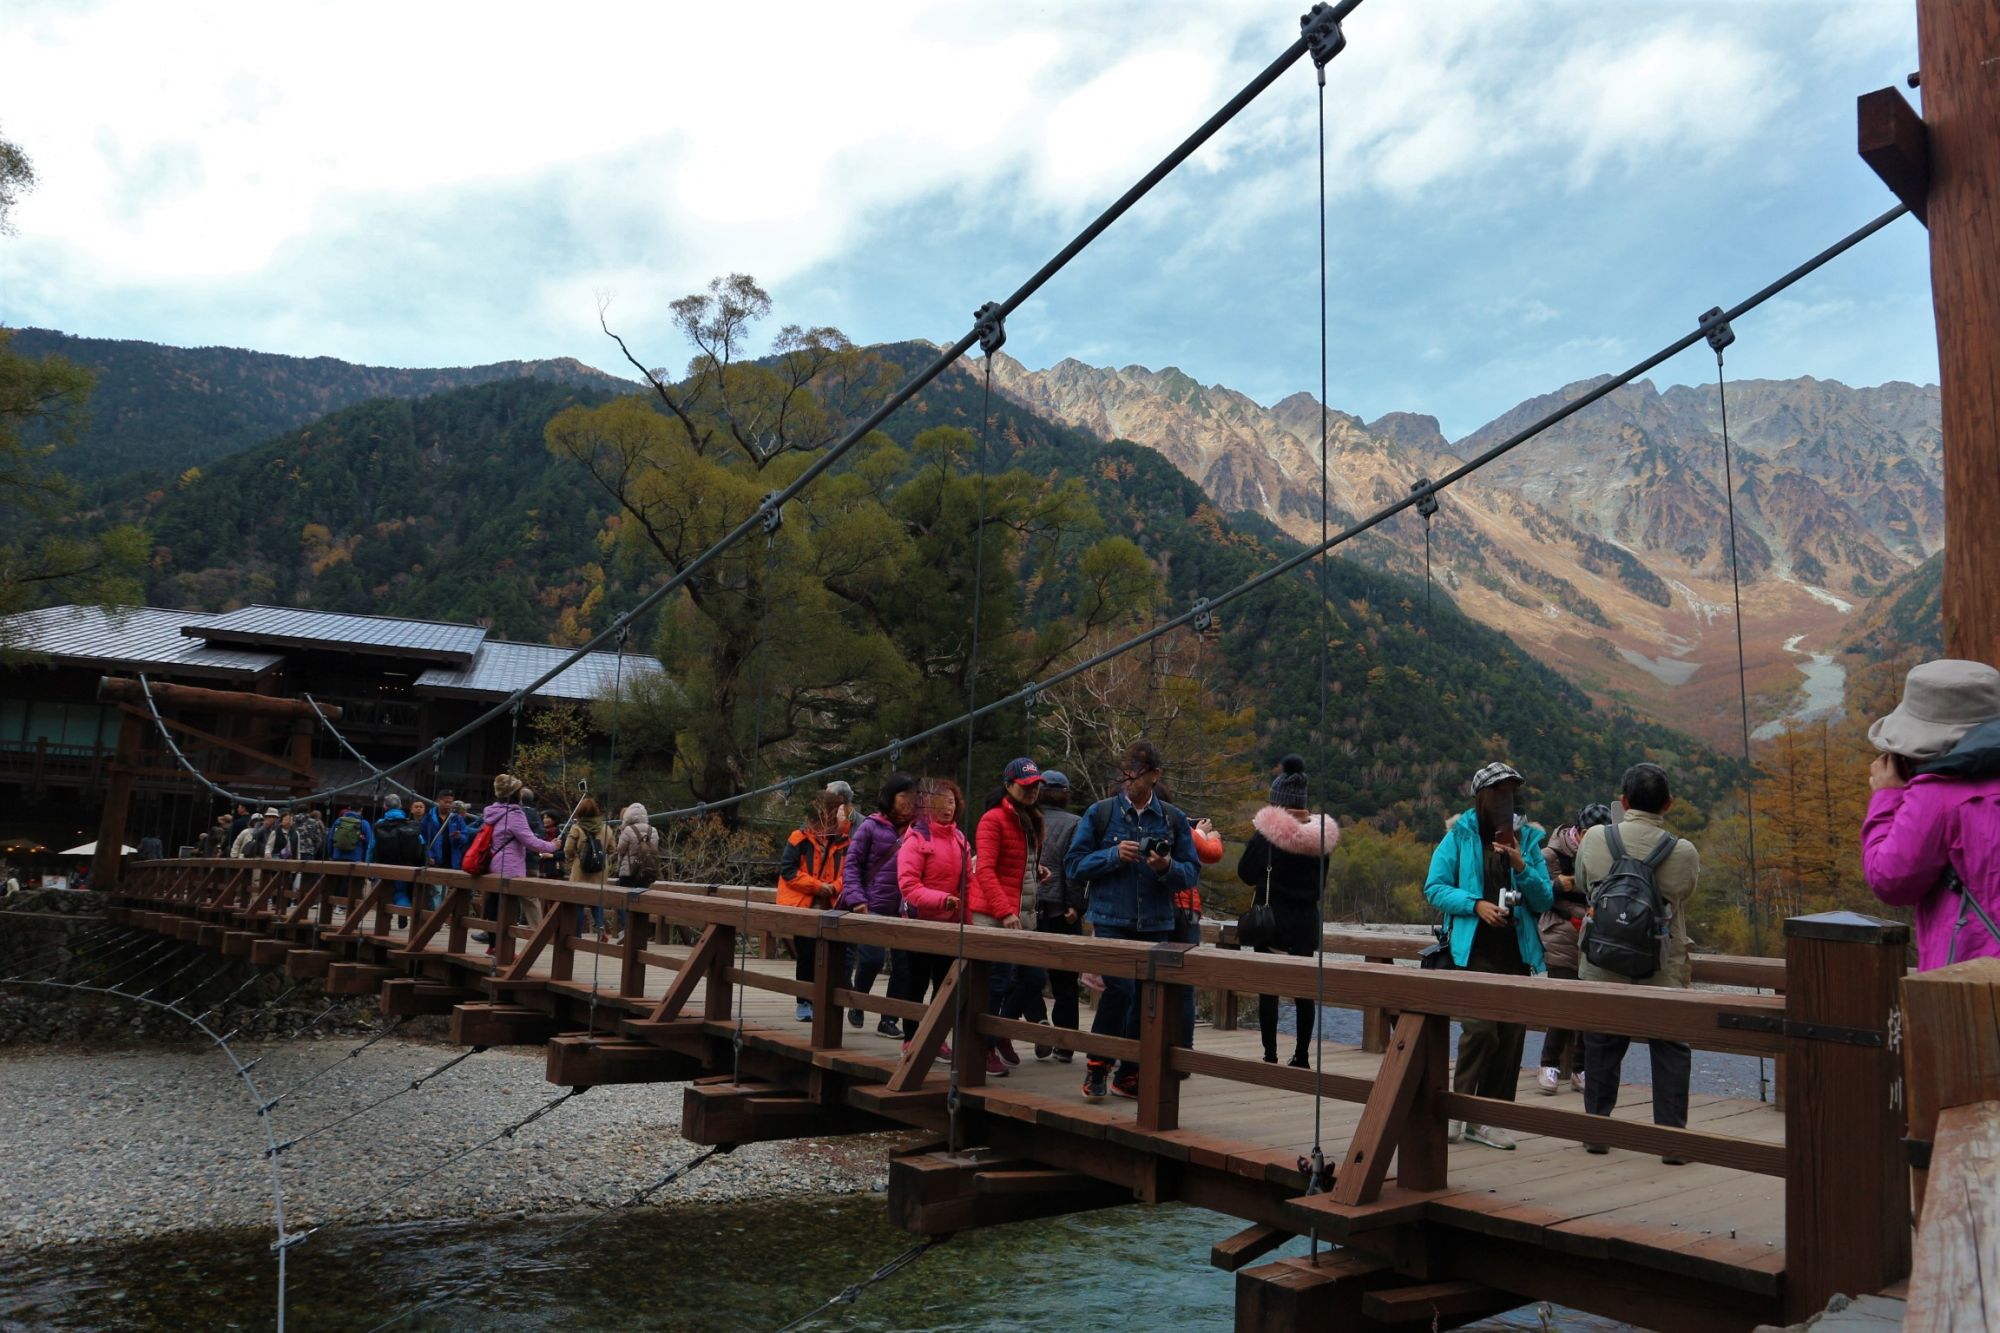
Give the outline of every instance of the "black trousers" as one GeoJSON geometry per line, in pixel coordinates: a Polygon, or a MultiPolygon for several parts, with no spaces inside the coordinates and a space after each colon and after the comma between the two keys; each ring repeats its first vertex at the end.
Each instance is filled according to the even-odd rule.
{"type": "MultiPolygon", "coordinates": [[[[1656,1125],[1684,1128],[1687,1122],[1691,1068],[1691,1049],[1684,1043],[1661,1040],[1648,1040],[1652,1078],[1653,1118],[1656,1125]]],[[[1609,1116],[1617,1102],[1622,1066],[1632,1038],[1618,1034],[1586,1033],[1584,1037],[1585,1107],[1588,1114],[1609,1116]]]]}
{"type": "MultiPolygon", "coordinates": [[[[933,998],[949,972],[955,958],[949,955],[935,955],[896,950],[891,952],[892,990],[898,986],[897,976],[901,975],[902,993],[895,997],[920,1002],[933,998]]],[[[918,1027],[918,1020],[906,1018],[902,1021],[904,1040],[914,1040],[918,1027]]]]}
{"type": "MultiPolygon", "coordinates": [[[[1048,969],[1047,976],[1051,999],[1049,1019],[1054,1026],[1076,1031],[1079,1026],[1080,994],[1078,973],[1048,969]]],[[[1061,916],[1045,910],[1037,914],[1037,932],[1073,936],[1081,935],[1081,924],[1064,921],[1061,916]]]]}

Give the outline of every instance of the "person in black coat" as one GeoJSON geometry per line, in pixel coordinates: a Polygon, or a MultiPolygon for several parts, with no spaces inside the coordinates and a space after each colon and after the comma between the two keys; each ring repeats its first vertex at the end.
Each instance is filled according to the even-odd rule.
{"type": "MultiPolygon", "coordinates": [[[[1326,874],[1327,856],[1340,838],[1337,819],[1311,813],[1307,805],[1308,784],[1302,758],[1287,755],[1270,790],[1270,803],[1252,818],[1255,831],[1239,862],[1238,877],[1254,889],[1253,903],[1270,902],[1277,924],[1276,950],[1292,956],[1310,956],[1318,950],[1321,931],[1320,903],[1326,874]]],[[[1317,1013],[1313,1000],[1295,996],[1296,1044],[1291,1067],[1310,1068],[1310,1041],[1317,1013]]],[[[1265,1062],[1277,1062],[1277,996],[1260,995],[1258,1010],[1265,1062]]],[[[1274,951],[1260,946],[1257,953],[1274,951]]]]}

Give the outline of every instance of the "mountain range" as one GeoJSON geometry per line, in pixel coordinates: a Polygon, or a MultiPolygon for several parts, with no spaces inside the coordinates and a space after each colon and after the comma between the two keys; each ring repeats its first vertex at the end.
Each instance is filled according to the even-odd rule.
{"type": "MultiPolygon", "coordinates": [[[[79,522],[142,522],[154,543],[147,598],[156,604],[214,610],[254,599],[329,609],[477,620],[506,637],[568,642],[635,598],[658,573],[613,542],[610,501],[542,443],[542,427],[558,411],[632,389],[503,373],[492,381],[417,398],[378,398],[338,410],[160,479],[160,467],[104,481],[102,498],[79,522]]],[[[1501,634],[1459,614],[1445,598],[1427,612],[1422,586],[1398,571],[1340,559],[1327,568],[1331,781],[1348,811],[1400,818],[1451,800],[1464,775],[1500,751],[1532,770],[1542,794],[1567,803],[1593,793],[1643,745],[1688,775],[1690,796],[1706,805],[1731,787],[1733,767],[1706,746],[1617,706],[1603,707],[1501,634]]],[[[1246,579],[1298,548],[1290,533],[1254,512],[1234,517],[1156,450],[1126,441],[1106,442],[1005,398],[992,410],[993,467],[1022,469],[1051,488],[1072,480],[1083,486],[1108,530],[1136,541],[1158,571],[1158,605],[1133,611],[1155,617],[1246,579]]],[[[1237,708],[1249,708],[1260,750],[1314,749],[1321,616],[1307,576],[1278,580],[1227,608],[1198,670],[1237,708]]],[[[107,356],[99,382],[135,404],[117,448],[142,450],[150,400],[196,415],[201,398],[153,379],[172,359],[141,343],[125,365],[107,356]]],[[[884,430],[901,445],[936,424],[978,429],[982,418],[976,380],[956,367],[889,420],[884,430]]],[[[236,399],[261,393],[294,405],[325,383],[315,365],[238,354],[236,399]]],[[[921,345],[874,349],[905,368],[930,355],[921,345]]],[[[229,410],[241,418],[278,409],[237,402],[229,410]]]]}
{"type": "MultiPolygon", "coordinates": [[[[1644,379],[1619,389],[1444,492],[1430,530],[1429,575],[1468,615],[1501,630],[1600,698],[1631,704],[1718,742],[1728,739],[1737,684],[1721,407],[1715,387],[1657,387],[1644,379]]],[[[1937,552],[1944,531],[1938,390],[1899,382],[1861,389],[1811,377],[1783,381],[1739,380],[1727,386],[1746,665],[1758,717],[1776,719],[1800,703],[1801,670],[1833,649],[1857,608],[1937,552]]],[[[1036,372],[1001,354],[994,358],[994,387],[1032,410],[1106,439],[1129,439],[1157,450],[1230,512],[1256,514],[1304,543],[1321,536],[1320,404],[1302,392],[1267,407],[1227,387],[1203,385],[1177,369],[1103,368],[1068,360],[1036,372]]],[[[1525,401],[1458,442],[1447,441],[1433,417],[1399,411],[1369,422],[1335,409],[1326,412],[1328,524],[1335,530],[1401,496],[1421,477],[1437,477],[1603,382],[1592,379],[1525,401]]],[[[1426,577],[1425,523],[1408,511],[1345,548],[1348,555],[1382,569],[1426,577]]]]}

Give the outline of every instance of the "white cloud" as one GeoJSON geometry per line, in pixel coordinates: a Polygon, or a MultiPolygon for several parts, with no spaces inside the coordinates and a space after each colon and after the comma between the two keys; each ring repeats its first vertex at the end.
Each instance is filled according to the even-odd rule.
{"type": "MultiPolygon", "coordinates": [[[[78,326],[84,311],[146,311],[198,338],[379,360],[438,361],[478,345],[487,358],[578,346],[594,333],[597,292],[613,291],[621,324],[656,325],[668,301],[721,271],[752,271],[774,291],[862,248],[898,245],[881,220],[921,203],[924,227],[965,229],[969,267],[994,233],[1045,235],[1050,250],[1175,143],[1296,34],[1297,1],[1236,6],[1124,3],[1042,9],[897,0],[867,6],[594,4],[560,13],[525,3],[176,4],[12,6],[0,20],[0,127],[33,154],[44,184],[17,209],[22,236],[0,247],[0,320],[78,326]]],[[[1731,8],[1706,8],[1697,26],[1680,7],[1381,2],[1348,19],[1349,47],[1327,71],[1331,187],[1341,199],[1483,210],[1529,206],[1605,173],[1752,145],[1793,93],[1773,24],[1731,8]]],[[[1302,62],[1120,229],[1178,228],[1161,272],[1260,247],[1259,221],[1309,207],[1316,94],[1302,62]]],[[[1825,43],[1862,42],[1873,19],[1817,27],[1825,43]]],[[[1348,244],[1367,244],[1372,205],[1353,218],[1348,244]]]]}

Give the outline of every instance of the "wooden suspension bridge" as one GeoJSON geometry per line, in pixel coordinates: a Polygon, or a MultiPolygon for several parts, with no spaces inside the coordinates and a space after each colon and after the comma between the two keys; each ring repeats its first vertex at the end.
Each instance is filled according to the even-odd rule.
{"type": "MultiPolygon", "coordinates": [[[[2000,963],[1968,965],[1979,977],[1904,977],[1906,927],[1844,913],[1788,921],[1785,960],[1703,958],[1697,978],[1757,991],[1685,991],[1422,970],[1407,964],[1411,941],[1369,933],[1330,933],[1327,949],[1359,958],[1324,965],[1221,947],[1105,941],[984,928],[944,925],[775,906],[764,890],[667,884],[636,891],[388,866],[191,859],[127,867],[113,918],[352,995],[376,994],[384,1016],[449,1015],[452,1041],[469,1046],[546,1044],[548,1080],[569,1087],[641,1082],[682,1084],[684,1137],[708,1145],[910,1130],[931,1140],[891,1159],[888,1207],[895,1223],[922,1236],[1124,1203],[1181,1201],[1240,1218],[1247,1229],[1216,1241],[1212,1262],[1237,1273],[1239,1329],[1443,1327],[1543,1299],[1660,1330],[1745,1329],[1807,1317],[1836,1295],[1898,1291],[1912,1264],[1911,1171],[1907,1144],[2000,1064],[1993,1000],[2000,963]],[[1696,1095],[1685,1130],[1652,1125],[1641,1097],[1607,1120],[1538,1097],[1506,1102],[1451,1091],[1447,1039],[1452,1018],[1487,1018],[1672,1040],[1779,1061],[1783,1105],[1696,1095]],[[1328,1048],[1320,1072],[1264,1064],[1248,1034],[1204,1027],[1191,1049],[1176,1045],[1183,987],[1216,993],[1223,1025],[1238,993],[1314,996],[1364,1014],[1363,1044],[1328,1048]],[[989,969],[1009,962],[1133,979],[1143,1020],[1136,1042],[999,1018],[986,1005],[989,969]],[[954,1119],[940,1046],[979,1052],[987,1036],[1142,1062],[1137,1099],[1093,1105],[1079,1099],[1077,1066],[1031,1061],[990,1082],[980,1060],[961,1061],[954,1119]],[[949,978],[927,1005],[843,989],[839,951],[859,944],[951,957],[949,978]],[[1514,1153],[1446,1142],[1452,1118],[1500,1126],[1523,1137],[1514,1153]],[[911,1049],[843,1024],[849,1009],[918,1021],[911,1049]],[[629,914],[621,944],[577,932],[577,909],[604,905],[629,914]],[[785,937],[817,951],[817,981],[795,982],[770,946],[785,937]],[[1331,1182],[1307,1187],[1318,1087],[1331,1182]],[[1287,1240],[1310,1233],[1331,1244],[1312,1259],[1258,1262],[1287,1240]],[[392,901],[398,886],[436,886],[441,906],[409,916],[392,901]],[[793,1019],[796,1000],[812,1002],[809,1026],[793,1019]],[[472,936],[495,933],[491,956],[472,936]]],[[[1912,1286],[1911,1303],[1980,1300],[1976,1287],[1912,1286]]]]}

